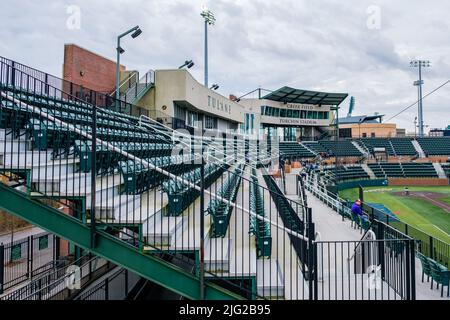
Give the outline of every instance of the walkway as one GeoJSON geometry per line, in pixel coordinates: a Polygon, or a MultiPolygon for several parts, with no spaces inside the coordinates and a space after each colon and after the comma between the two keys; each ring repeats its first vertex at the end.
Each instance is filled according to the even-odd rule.
{"type": "MultiPolygon", "coordinates": [[[[306,190],[308,204],[313,210],[313,218],[316,227],[316,231],[319,231],[321,236],[321,241],[358,241],[362,236],[359,230],[353,229],[351,226],[351,221],[348,219],[342,222],[342,217],[336,212],[323,203],[310,192],[306,190]]],[[[441,290],[436,288],[436,284],[433,285],[434,289],[430,290],[431,282],[426,282],[426,276],[423,284],[421,280],[422,270],[420,260],[416,258],[415,261],[416,287],[416,300],[450,300],[450,298],[446,297],[447,291],[447,287],[444,288],[444,297],[441,298],[440,294],[441,290]]]]}

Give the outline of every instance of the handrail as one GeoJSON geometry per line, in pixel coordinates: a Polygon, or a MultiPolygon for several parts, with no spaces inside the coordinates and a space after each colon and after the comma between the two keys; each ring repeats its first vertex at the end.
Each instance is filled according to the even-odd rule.
{"type": "Polygon", "coordinates": [[[142,110],[142,107],[137,106],[122,100],[118,100],[114,97],[112,97],[106,92],[96,91],[73,82],[61,78],[37,69],[28,66],[10,59],[0,56],[0,63],[5,65],[26,75],[33,79],[42,83],[47,88],[58,90],[76,100],[102,107],[106,110],[110,107],[115,107],[119,105],[122,107],[138,110],[142,110]],[[75,96],[77,88],[86,95],[79,97],[75,96]],[[94,97],[95,104],[90,100],[94,97]],[[75,93],[73,92],[75,87],[75,93]],[[100,100],[100,105],[98,104],[100,100]]]}
{"type": "Polygon", "coordinates": [[[126,103],[129,97],[133,100],[132,102],[138,98],[141,94],[143,92],[151,85],[154,84],[154,71],[152,70],[148,70],[143,76],[133,83],[124,91],[123,96],[126,103]],[[144,86],[140,89],[138,89],[142,86],[144,86]]]}
{"type": "MultiPolygon", "coordinates": [[[[144,119],[159,126],[162,126],[170,132],[172,132],[172,135],[168,134],[168,133],[151,126],[151,129],[154,130],[160,134],[164,135],[171,139],[174,137],[173,133],[175,130],[145,115],[141,115],[139,118],[139,125],[140,127],[149,125],[141,120],[144,119]]],[[[175,131],[177,136],[181,136],[189,140],[189,141],[193,139],[194,141],[197,139],[201,140],[206,138],[200,136],[190,135],[184,133],[179,131],[175,131]]],[[[225,152],[221,152],[222,148],[217,149],[212,145],[208,145],[207,148],[212,148],[215,152],[219,152],[220,155],[226,156],[225,152]]],[[[182,140],[179,140],[178,142],[189,148],[192,146],[182,140]]],[[[226,142],[228,141],[233,143],[233,139],[228,139],[218,138],[219,141],[226,142]]],[[[250,168],[258,169],[257,168],[256,162],[248,164],[250,168]]],[[[208,155],[208,156],[217,161],[221,162],[222,160],[214,156],[208,155]]],[[[272,157],[264,159],[265,161],[274,159],[272,157]]],[[[252,151],[253,157],[257,151],[252,151]]],[[[254,176],[251,172],[249,176],[254,176]]],[[[243,173],[242,169],[239,170],[243,173]]]]}
{"type": "Polygon", "coordinates": [[[355,247],[352,257],[348,259],[351,260],[353,258],[356,253],[356,251],[361,243],[362,241],[366,240],[366,235],[368,238],[369,234],[369,231],[373,233],[374,239],[370,239],[370,240],[374,240],[377,238],[371,229],[371,228],[373,224],[376,220],[374,218],[370,223],[368,228],[364,233],[360,240],[359,240],[357,245],[355,247]]]}
{"type": "MultiPolygon", "coordinates": [[[[63,276],[65,277],[58,278],[54,283],[49,284],[42,288],[41,288],[37,291],[30,294],[23,299],[23,300],[27,300],[27,299],[36,295],[45,290],[54,286],[57,282],[60,283],[68,278],[72,277],[75,273],[77,271],[73,270],[68,274],[67,273],[63,276]]],[[[86,262],[82,265],[81,265],[80,269],[87,266],[93,262],[94,261],[96,261],[101,258],[96,256],[86,262]]],[[[79,261],[87,255],[85,255],[76,261],[79,261]]]]}
{"type": "MultiPolygon", "coordinates": [[[[128,82],[131,81],[132,78],[135,77],[137,78],[138,72],[136,71],[132,71],[129,76],[123,80],[121,84],[119,86],[119,92],[123,85],[124,85],[128,82]]],[[[111,94],[110,92],[109,96],[114,97],[117,90],[117,88],[115,88],[115,89],[111,94]]]]}
{"type": "MultiPolygon", "coordinates": [[[[119,148],[108,142],[106,142],[96,137],[96,143],[131,160],[138,161],[146,167],[184,184],[198,191],[202,192],[201,188],[188,180],[184,179],[156,166],[149,162],[119,148]]],[[[22,106],[24,108],[33,113],[37,113],[41,117],[45,118],[89,140],[93,140],[93,136],[85,131],[81,130],[70,124],[64,122],[42,111],[40,108],[31,106],[21,101],[2,92],[1,94],[4,98],[22,106]]],[[[209,190],[204,190],[204,193],[217,199],[229,205],[261,220],[263,220],[269,223],[275,227],[303,240],[307,240],[308,238],[279,224],[265,217],[263,217],[237,204],[232,202],[209,190]]],[[[97,108],[95,105],[93,108],[97,108]]]]}
{"type": "MultiPolygon", "coordinates": [[[[50,269],[44,274],[40,274],[31,281],[24,286],[19,288],[4,295],[0,299],[1,300],[8,300],[12,297],[16,297],[17,296],[22,294],[20,293],[28,289],[28,287],[35,288],[35,284],[40,282],[42,279],[54,276],[54,275],[59,276],[57,275],[68,266],[65,263],[62,267],[56,267],[55,270],[50,269]]],[[[90,254],[85,254],[80,257],[76,260],[69,265],[75,265],[84,260],[90,254]]],[[[67,259],[61,259],[59,260],[55,260],[48,263],[48,264],[52,264],[58,266],[58,262],[67,262],[67,259]]],[[[99,257],[95,256],[88,260],[83,266],[99,258],[99,257]]],[[[61,277],[57,277],[54,281],[50,286],[59,281],[60,281],[61,277]]],[[[28,297],[39,292],[45,288],[42,288],[32,294],[27,296],[28,297]]]]}

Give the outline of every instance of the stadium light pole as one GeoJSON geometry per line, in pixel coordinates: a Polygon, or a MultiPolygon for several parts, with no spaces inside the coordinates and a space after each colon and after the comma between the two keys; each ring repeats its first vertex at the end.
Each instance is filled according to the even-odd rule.
{"type": "Polygon", "coordinates": [[[339,163],[339,158],[338,154],[340,149],[339,146],[339,105],[337,105],[336,108],[336,151],[337,149],[335,156],[335,173],[336,175],[335,180],[336,186],[337,186],[339,179],[339,167],[338,169],[339,163]]]}
{"type": "Polygon", "coordinates": [[[204,36],[204,53],[205,57],[204,78],[204,84],[207,88],[208,86],[208,32],[207,34],[208,29],[208,25],[214,25],[215,23],[215,18],[213,13],[205,6],[203,6],[202,9],[201,15],[204,19],[204,27],[205,31],[204,36]]]}
{"type": "Polygon", "coordinates": [[[125,51],[120,45],[120,40],[127,35],[131,33],[132,33],[131,36],[133,39],[139,36],[142,32],[142,31],[139,26],[136,26],[119,35],[117,39],[117,46],[116,50],[117,52],[116,73],[116,104],[120,97],[120,89],[119,91],[120,83],[120,55],[124,53],[125,51]]]}
{"type": "Polygon", "coordinates": [[[419,137],[424,137],[424,131],[423,110],[423,109],[422,86],[424,82],[422,79],[422,67],[430,67],[430,61],[428,60],[412,60],[410,63],[410,67],[414,67],[418,68],[419,72],[419,80],[414,82],[414,86],[418,86],[418,93],[419,97],[418,102],[418,121],[419,133],[419,137]]]}
{"type": "Polygon", "coordinates": [[[417,115],[414,120],[414,136],[416,139],[417,135],[417,118],[418,120],[417,115]]]}

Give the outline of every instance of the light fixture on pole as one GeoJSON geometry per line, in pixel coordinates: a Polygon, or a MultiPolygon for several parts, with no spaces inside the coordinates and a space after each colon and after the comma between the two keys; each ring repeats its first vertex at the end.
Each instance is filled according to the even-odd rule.
{"type": "Polygon", "coordinates": [[[424,131],[423,110],[422,85],[423,85],[422,74],[422,67],[430,67],[430,61],[426,60],[412,60],[410,63],[410,67],[414,67],[419,69],[419,80],[414,82],[414,86],[418,86],[418,119],[419,137],[424,137],[424,131]]]}
{"type": "Polygon", "coordinates": [[[205,53],[205,61],[204,80],[204,84],[207,88],[208,86],[208,35],[207,33],[208,25],[214,25],[215,23],[215,18],[213,13],[205,6],[203,6],[202,9],[201,15],[204,19],[205,23],[205,33],[204,37],[205,49],[204,47],[205,53]]]}
{"type": "Polygon", "coordinates": [[[217,90],[219,87],[219,85],[215,84],[213,84],[210,89],[215,90],[217,90]]]}
{"type": "Polygon", "coordinates": [[[186,60],[184,64],[179,67],[179,69],[181,69],[185,67],[187,67],[189,69],[193,67],[194,66],[194,62],[191,60],[186,60]]]}
{"type": "Polygon", "coordinates": [[[124,53],[125,51],[120,45],[120,39],[125,36],[131,33],[132,33],[131,36],[133,39],[139,36],[142,32],[142,31],[139,26],[136,26],[118,36],[117,41],[117,46],[116,51],[117,51],[116,72],[116,104],[120,98],[120,89],[119,91],[120,85],[120,55],[124,53]]]}
{"type": "Polygon", "coordinates": [[[417,118],[418,120],[417,115],[414,120],[414,136],[416,139],[417,135],[417,118]]]}

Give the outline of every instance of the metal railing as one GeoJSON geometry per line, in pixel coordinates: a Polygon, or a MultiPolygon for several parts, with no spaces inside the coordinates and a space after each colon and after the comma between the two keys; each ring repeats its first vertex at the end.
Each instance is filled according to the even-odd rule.
{"type": "Polygon", "coordinates": [[[52,234],[46,233],[40,233],[42,234],[32,235],[14,242],[0,245],[0,294],[9,289],[26,281],[32,280],[35,277],[46,272],[54,266],[54,261],[58,260],[59,250],[59,239],[52,234]]]}
{"type": "MultiPolygon", "coordinates": [[[[260,171],[255,182],[251,179],[250,167],[256,167],[252,162],[243,167],[245,145],[244,141],[216,140],[216,147],[204,152],[209,155],[204,163],[182,163],[164,162],[172,153],[178,143],[159,133],[156,124],[143,129],[136,117],[127,117],[94,106],[15,69],[15,77],[11,78],[12,66],[0,63],[0,103],[4,117],[0,154],[5,155],[0,167],[1,174],[24,186],[29,197],[43,202],[52,201],[64,211],[90,225],[94,233],[102,228],[145,253],[154,255],[175,265],[188,265],[187,270],[197,276],[203,274],[206,281],[217,283],[246,297],[304,299],[308,282],[300,276],[304,270],[291,241],[308,241],[306,226],[313,223],[305,214],[303,204],[287,199],[283,207],[277,207],[277,199],[286,197],[278,190],[269,189],[260,171]],[[270,259],[256,259],[256,234],[251,229],[251,219],[255,219],[270,230],[272,242],[270,259]],[[255,183],[260,188],[264,202],[264,212],[249,211],[251,200],[248,192],[255,183]],[[225,188],[228,181],[236,181],[234,177],[239,178],[235,190],[225,188]],[[224,154],[235,155],[219,159],[219,146],[224,154]],[[285,215],[298,218],[302,224],[286,219],[285,215]],[[144,192],[137,192],[139,184],[147,187],[144,192]],[[215,232],[222,227],[224,236],[217,236],[215,232]],[[276,276],[267,276],[276,269],[276,276]],[[212,203],[220,203],[213,208],[212,203]]],[[[198,151],[180,150],[183,155],[201,154],[206,145],[198,151]]],[[[190,145],[202,144],[202,137],[194,137],[190,145]]]]}
{"type": "Polygon", "coordinates": [[[272,177],[264,170],[258,170],[256,161],[246,161],[246,151],[254,159],[258,159],[258,143],[247,143],[239,139],[206,139],[201,135],[188,135],[191,139],[180,143],[180,136],[171,138],[163,132],[168,129],[150,121],[144,126],[138,117],[126,116],[96,107],[0,62],[0,107],[2,112],[0,138],[0,153],[3,157],[0,167],[0,173],[21,186],[30,198],[55,206],[90,226],[92,234],[107,232],[145,254],[149,254],[162,261],[177,266],[199,278],[201,291],[206,282],[215,283],[248,299],[318,299],[318,261],[324,257],[318,254],[312,212],[305,202],[287,199],[272,177]],[[195,161],[176,161],[178,155],[195,161]]]}
{"type": "Polygon", "coordinates": [[[67,259],[56,261],[52,269],[29,282],[24,286],[17,289],[1,297],[0,300],[65,300],[75,296],[85,288],[93,281],[106,272],[114,268],[110,263],[98,257],[91,257],[88,253],[75,261],[71,261],[67,259]]]}
{"type": "MultiPolygon", "coordinates": [[[[362,207],[364,212],[371,217],[383,222],[402,233],[415,239],[416,241],[416,250],[426,256],[437,261],[442,264],[448,267],[450,264],[450,244],[436,238],[414,227],[407,223],[403,222],[397,218],[367,204],[364,202],[362,207]]],[[[330,182],[327,180],[323,181],[315,174],[309,174],[309,182],[305,187],[322,201],[332,208],[344,217],[351,217],[350,203],[340,197],[336,194],[331,192],[326,189],[325,185],[330,182]]]]}
{"type": "Polygon", "coordinates": [[[56,91],[66,94],[66,95],[61,94],[61,97],[75,97],[90,104],[96,105],[97,107],[115,111],[126,114],[138,116],[142,114],[148,115],[148,110],[134,105],[128,102],[120,100],[117,100],[107,92],[98,92],[69,81],[60,78],[9,59],[0,56],[0,62],[11,67],[9,76],[12,83],[17,83],[16,77],[16,70],[18,71],[17,76],[23,78],[24,75],[27,75],[41,83],[42,88],[38,89],[44,94],[55,95],[56,91]]]}
{"type": "Polygon", "coordinates": [[[140,78],[135,81],[127,81],[128,86],[123,89],[122,97],[125,102],[133,104],[150,86],[154,85],[155,81],[155,73],[153,70],[149,70],[140,78]]]}
{"type": "Polygon", "coordinates": [[[130,273],[127,269],[117,268],[118,269],[111,274],[107,276],[94,285],[79,293],[73,300],[123,300],[127,298],[131,290],[136,283],[139,278],[135,275],[130,273]]]}
{"type": "Polygon", "coordinates": [[[381,239],[376,240],[348,241],[321,241],[315,242],[315,249],[319,258],[317,265],[316,299],[325,300],[415,300],[415,287],[414,244],[413,240],[403,238],[395,239],[381,239]]]}
{"type": "Polygon", "coordinates": [[[365,203],[364,202],[363,208],[367,213],[381,221],[384,221],[385,223],[416,240],[416,250],[426,256],[444,265],[448,268],[450,265],[450,244],[438,239],[427,233],[384,212],[365,203]]]}

